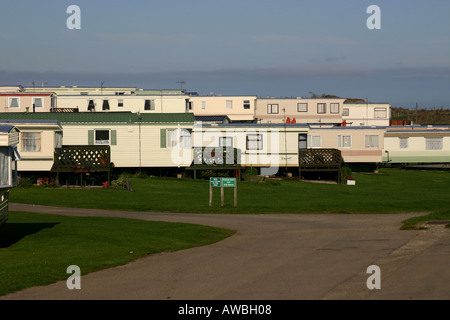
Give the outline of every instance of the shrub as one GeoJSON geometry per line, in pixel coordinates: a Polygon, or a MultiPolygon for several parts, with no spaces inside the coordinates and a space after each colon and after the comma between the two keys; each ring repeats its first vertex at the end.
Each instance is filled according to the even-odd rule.
{"type": "MultiPolygon", "coordinates": [[[[132,191],[132,189],[129,175],[125,174],[121,174],[118,178],[119,179],[111,181],[111,188],[116,189],[123,189],[127,190],[132,191]]],[[[105,187],[107,186],[105,183],[105,187]]]]}
{"type": "Polygon", "coordinates": [[[54,187],[56,186],[56,182],[55,182],[54,178],[44,177],[46,178],[38,178],[37,181],[37,185],[43,187],[54,187]]]}
{"type": "Polygon", "coordinates": [[[341,183],[346,184],[347,182],[347,180],[354,180],[352,176],[352,172],[351,168],[347,166],[343,166],[342,168],[341,166],[341,183]]]}
{"type": "Polygon", "coordinates": [[[246,167],[244,174],[251,176],[259,175],[258,174],[258,169],[253,167],[248,167],[247,169],[246,167]]]}
{"type": "Polygon", "coordinates": [[[17,187],[21,187],[25,188],[28,187],[32,187],[33,185],[33,180],[27,177],[19,177],[18,179],[18,183],[17,187]]]}

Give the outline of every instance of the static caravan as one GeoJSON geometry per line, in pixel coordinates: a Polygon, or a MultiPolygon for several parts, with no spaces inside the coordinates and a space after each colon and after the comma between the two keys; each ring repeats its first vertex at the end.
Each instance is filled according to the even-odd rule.
{"type": "Polygon", "coordinates": [[[450,163],[450,126],[434,126],[421,126],[389,127],[384,137],[383,161],[389,163],[450,163]]]}
{"type": "Polygon", "coordinates": [[[344,162],[349,163],[378,163],[382,162],[383,154],[385,127],[378,127],[374,126],[368,127],[338,127],[310,126],[308,138],[308,148],[329,148],[340,149],[344,162]]]}
{"type": "Polygon", "coordinates": [[[297,98],[268,98],[266,99],[258,98],[257,103],[255,117],[259,123],[302,123],[307,124],[311,123],[334,124],[338,124],[342,123],[342,110],[345,99],[337,98],[313,98],[309,99],[297,98]]]}
{"type": "Polygon", "coordinates": [[[109,94],[73,95],[58,95],[57,100],[58,110],[74,109],[80,112],[111,112],[156,113],[182,113],[187,112],[189,96],[184,94],[167,94],[163,92],[160,94],[145,94],[141,92],[138,94],[123,95],[109,94]]]}
{"type": "MultiPolygon", "coordinates": [[[[62,127],[63,140],[62,147],[79,146],[110,146],[111,152],[111,160],[115,167],[131,167],[135,168],[154,167],[188,167],[192,162],[191,134],[194,124],[194,115],[189,113],[149,114],[139,114],[128,112],[104,112],[98,113],[82,112],[80,113],[34,113],[4,114],[1,118],[27,121],[57,121],[62,127]]],[[[46,141],[41,140],[41,145],[47,145],[53,148],[55,141],[53,136],[46,135],[46,141]]],[[[38,161],[33,168],[38,169],[38,161]]]]}
{"type": "Polygon", "coordinates": [[[19,130],[11,125],[0,125],[0,227],[2,227],[9,217],[8,204],[9,192],[17,183],[17,172],[16,161],[19,157],[16,149],[19,139],[19,130]]]}
{"type": "Polygon", "coordinates": [[[299,152],[305,150],[316,150],[318,154],[322,150],[338,150],[342,156],[342,160],[346,163],[381,163],[383,159],[384,135],[386,127],[345,127],[330,125],[284,124],[267,123],[263,124],[207,124],[199,123],[194,127],[193,146],[213,149],[230,147],[240,149],[242,167],[248,167],[252,166],[271,170],[264,170],[267,175],[276,174],[278,169],[299,167],[299,152]]]}
{"type": "MultiPolygon", "coordinates": [[[[18,164],[18,171],[48,171],[52,168],[53,161],[54,149],[62,146],[63,137],[62,126],[57,120],[35,120],[31,119],[27,120],[7,119],[9,120],[4,119],[5,114],[0,114],[0,124],[9,124],[13,125],[20,130],[19,141],[17,148],[21,155],[21,160],[18,164]]],[[[24,118],[21,114],[18,118],[24,118]]]]}
{"type": "Polygon", "coordinates": [[[188,111],[193,112],[195,116],[227,116],[233,122],[254,122],[256,100],[257,96],[229,96],[216,95],[212,96],[190,96],[188,111]]]}
{"type": "Polygon", "coordinates": [[[346,102],[343,107],[342,119],[345,120],[346,126],[389,126],[389,122],[391,115],[391,105],[387,103],[371,103],[373,102],[364,103],[346,102]]]}
{"type": "Polygon", "coordinates": [[[48,112],[55,106],[56,102],[56,97],[53,93],[49,92],[43,93],[34,93],[16,92],[11,93],[0,93],[0,112],[4,113],[9,112],[15,113],[20,112],[48,112]]]}
{"type": "Polygon", "coordinates": [[[46,87],[42,86],[26,87],[22,88],[24,92],[37,93],[50,92],[54,92],[57,96],[70,95],[81,95],[102,94],[121,95],[128,94],[132,94],[136,92],[137,88],[133,87],[105,87],[101,86],[96,87],[72,86],[46,87]]]}
{"type": "Polygon", "coordinates": [[[192,140],[194,148],[204,148],[205,152],[215,152],[214,148],[234,148],[239,149],[241,165],[244,167],[253,167],[262,168],[261,172],[265,175],[276,175],[280,168],[298,167],[298,151],[302,141],[307,137],[309,128],[303,124],[288,125],[280,124],[240,124],[236,123],[224,124],[211,124],[197,123],[194,128],[194,132],[192,140]]]}

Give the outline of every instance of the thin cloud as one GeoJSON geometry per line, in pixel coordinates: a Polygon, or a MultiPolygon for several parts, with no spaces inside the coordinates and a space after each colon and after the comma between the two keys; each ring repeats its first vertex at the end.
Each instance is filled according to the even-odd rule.
{"type": "Polygon", "coordinates": [[[327,36],[318,36],[312,37],[308,35],[277,34],[266,34],[264,35],[256,35],[251,37],[251,40],[261,43],[285,43],[290,44],[295,43],[305,45],[321,45],[346,46],[352,46],[357,44],[357,42],[351,39],[345,37],[327,36]]]}
{"type": "Polygon", "coordinates": [[[266,43],[283,42],[291,43],[293,41],[298,42],[296,41],[301,41],[301,38],[299,36],[293,35],[270,34],[269,34],[265,35],[262,35],[252,36],[251,39],[256,42],[266,43]]]}
{"type": "Polygon", "coordinates": [[[97,33],[96,37],[102,40],[111,42],[118,41],[131,41],[135,42],[150,41],[162,41],[176,43],[187,43],[199,37],[191,34],[166,35],[161,34],[143,33],[97,33]]]}
{"type": "Polygon", "coordinates": [[[160,35],[158,34],[140,33],[99,33],[101,34],[97,34],[97,37],[103,40],[112,41],[122,41],[126,40],[131,41],[154,40],[169,40],[173,39],[173,37],[160,35]]]}

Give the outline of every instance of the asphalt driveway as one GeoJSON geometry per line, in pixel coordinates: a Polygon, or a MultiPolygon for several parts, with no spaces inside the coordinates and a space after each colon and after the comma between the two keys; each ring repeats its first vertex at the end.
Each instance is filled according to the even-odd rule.
{"type": "Polygon", "coordinates": [[[237,230],[236,234],[218,243],[171,253],[162,253],[143,258],[129,264],[88,274],[81,278],[82,290],[68,290],[65,281],[46,286],[31,288],[1,297],[0,299],[128,299],[165,300],[169,299],[186,300],[220,300],[224,299],[237,300],[372,299],[450,299],[450,230],[438,224],[425,231],[399,231],[402,220],[419,214],[351,215],[341,214],[287,215],[225,215],[130,212],[47,207],[30,205],[10,204],[10,210],[84,216],[92,215],[194,223],[222,227],[237,230]],[[381,289],[368,290],[366,282],[369,276],[366,271],[370,265],[378,265],[381,271],[381,289]]]}

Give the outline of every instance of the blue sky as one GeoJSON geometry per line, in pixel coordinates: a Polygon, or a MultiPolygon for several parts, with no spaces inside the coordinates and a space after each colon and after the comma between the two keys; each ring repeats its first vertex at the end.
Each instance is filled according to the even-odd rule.
{"type": "Polygon", "coordinates": [[[281,0],[277,1],[255,0],[228,1],[200,0],[111,1],[0,0],[0,84],[19,84],[30,86],[32,81],[56,85],[98,86],[103,80],[106,86],[133,86],[150,89],[179,87],[178,81],[185,81],[184,88],[204,94],[211,92],[225,94],[253,94],[261,96],[309,96],[310,92],[332,94],[344,97],[367,98],[372,101],[389,102],[395,106],[414,107],[417,102],[420,107],[450,107],[450,1],[442,0],[415,1],[397,0],[382,1],[348,0],[281,0]],[[81,30],[70,30],[66,28],[67,7],[74,4],[81,8],[81,30]],[[369,30],[365,24],[370,15],[365,12],[370,5],[378,5],[381,10],[381,30],[369,30]]]}

